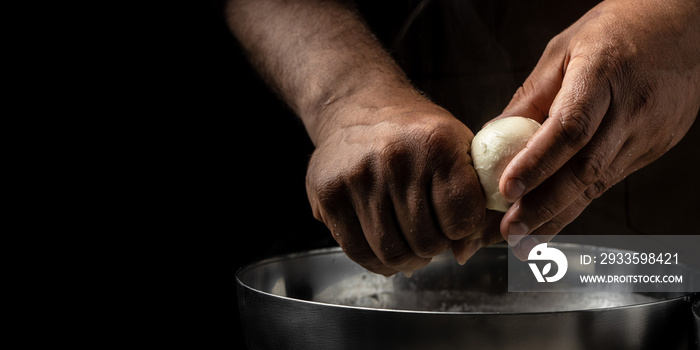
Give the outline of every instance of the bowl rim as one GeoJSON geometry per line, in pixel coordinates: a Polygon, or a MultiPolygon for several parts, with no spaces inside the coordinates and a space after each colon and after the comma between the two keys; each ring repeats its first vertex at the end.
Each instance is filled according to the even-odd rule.
{"type": "MultiPolygon", "coordinates": [[[[434,311],[402,309],[378,308],[346,305],[301,299],[284,296],[264,291],[254,288],[243,281],[241,276],[247,272],[277,262],[314,256],[344,253],[341,247],[336,246],[289,253],[270,257],[241,266],[235,273],[235,280],[237,285],[251,292],[263,295],[270,298],[296,303],[320,307],[390,313],[425,315],[438,315],[442,316],[455,315],[459,316],[470,315],[508,316],[517,315],[543,315],[609,311],[638,308],[677,302],[684,299],[690,305],[696,296],[695,305],[700,301],[700,292],[668,292],[676,295],[668,298],[634,304],[599,308],[565,310],[559,311],[541,311],[523,312],[509,311],[505,312],[497,311],[434,311]]],[[[625,251],[621,249],[571,243],[551,242],[557,246],[569,246],[611,249],[625,251]]],[[[481,249],[501,249],[509,247],[504,243],[497,243],[481,249]]]]}

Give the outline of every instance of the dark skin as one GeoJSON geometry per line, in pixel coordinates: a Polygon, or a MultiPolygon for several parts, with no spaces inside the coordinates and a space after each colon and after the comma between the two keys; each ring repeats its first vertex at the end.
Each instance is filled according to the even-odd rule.
{"type": "Polygon", "coordinates": [[[545,123],[528,146],[509,164],[500,181],[500,191],[514,204],[501,221],[500,229],[504,236],[524,234],[543,236],[538,239],[533,237],[517,247],[516,252],[523,259],[532,247],[554,236],[577,217],[593,200],[632,173],[657,159],[682,139],[693,123],[700,107],[700,2],[696,1],[606,1],[595,7],[574,24],[551,41],[533,72],[505,110],[502,115],[522,115],[545,123]]]}
{"type": "MultiPolygon", "coordinates": [[[[700,108],[700,3],[696,1],[639,1],[623,0],[602,2],[550,42],[539,63],[500,116],[522,115],[544,123],[528,145],[508,166],[500,181],[500,191],[515,204],[504,214],[485,210],[482,190],[471,162],[470,145],[474,132],[445,110],[416,91],[396,63],[390,58],[349,5],[331,1],[265,1],[231,0],[226,11],[231,29],[248,53],[252,63],[303,122],[316,149],[310,161],[305,184],[314,217],[324,222],[347,255],[368,270],[386,275],[411,272],[426,265],[432,257],[450,249],[461,264],[482,247],[514,235],[555,235],[612,185],[662,155],[685,135],[700,108]]],[[[517,255],[535,242],[526,239],[515,249],[517,255]]]]}

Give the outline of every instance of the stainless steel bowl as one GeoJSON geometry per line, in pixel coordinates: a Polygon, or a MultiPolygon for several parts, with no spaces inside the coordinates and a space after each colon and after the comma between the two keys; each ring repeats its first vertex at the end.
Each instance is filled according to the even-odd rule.
{"type": "Polygon", "coordinates": [[[507,293],[507,246],[493,246],[481,250],[463,266],[458,265],[450,255],[437,256],[429,265],[408,278],[400,274],[388,278],[368,272],[350,260],[337,248],[312,251],[265,260],[242,268],[236,275],[239,307],[249,349],[350,349],[354,350],[383,349],[539,349],[687,349],[693,345],[692,294],[649,294],[604,292],[568,293],[507,293]]]}

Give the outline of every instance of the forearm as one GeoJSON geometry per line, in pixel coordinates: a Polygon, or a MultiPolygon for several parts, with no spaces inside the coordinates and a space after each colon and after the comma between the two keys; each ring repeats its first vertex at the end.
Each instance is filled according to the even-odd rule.
{"type": "MultiPolygon", "coordinates": [[[[302,120],[314,144],[330,121],[332,113],[325,113],[329,109],[337,109],[349,99],[363,96],[362,101],[375,108],[382,107],[380,103],[391,103],[399,95],[417,96],[403,73],[390,56],[384,50],[350,6],[337,1],[312,1],[308,0],[292,1],[230,0],[226,10],[229,26],[246,51],[252,63],[271,86],[288,104],[302,120]]],[[[349,121],[337,121],[345,124],[349,121]]]]}

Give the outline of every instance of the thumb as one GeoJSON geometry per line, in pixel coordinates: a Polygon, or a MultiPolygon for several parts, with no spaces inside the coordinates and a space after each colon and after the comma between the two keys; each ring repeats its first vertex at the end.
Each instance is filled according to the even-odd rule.
{"type": "Polygon", "coordinates": [[[542,123],[547,117],[551,106],[561,87],[564,73],[564,69],[566,62],[566,50],[557,45],[553,39],[548,45],[538,63],[521,87],[517,90],[510,102],[500,115],[494,119],[513,116],[520,116],[530,118],[542,123]]]}

